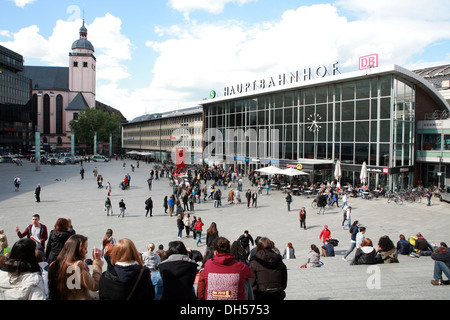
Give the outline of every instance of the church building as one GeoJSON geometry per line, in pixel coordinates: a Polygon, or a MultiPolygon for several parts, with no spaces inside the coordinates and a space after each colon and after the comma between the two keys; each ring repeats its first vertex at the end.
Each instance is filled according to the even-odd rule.
{"type": "MultiPolygon", "coordinates": [[[[96,60],[94,47],[87,37],[88,32],[84,20],[79,32],[79,39],[73,42],[69,56],[69,67],[24,66],[22,74],[32,80],[32,92],[33,122],[34,126],[41,136],[41,145],[49,151],[66,151],[71,149],[71,130],[69,124],[71,120],[77,119],[80,112],[88,108],[96,108],[98,104],[103,110],[104,105],[96,101],[96,60]]],[[[123,120],[125,120],[119,111],[110,108],[108,110],[120,115],[123,120]]]]}

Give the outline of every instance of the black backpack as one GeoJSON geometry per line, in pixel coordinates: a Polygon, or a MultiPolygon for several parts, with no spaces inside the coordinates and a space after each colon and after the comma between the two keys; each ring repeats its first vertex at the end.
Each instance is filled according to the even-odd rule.
{"type": "Polygon", "coordinates": [[[329,244],[330,243],[335,247],[337,247],[339,242],[337,239],[328,239],[329,244]]]}

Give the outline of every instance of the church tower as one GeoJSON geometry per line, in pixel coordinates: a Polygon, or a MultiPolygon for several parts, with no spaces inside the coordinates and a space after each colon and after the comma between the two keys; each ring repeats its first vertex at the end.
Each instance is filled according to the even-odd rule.
{"type": "Polygon", "coordinates": [[[69,100],[71,101],[76,98],[80,100],[80,93],[90,108],[95,108],[96,82],[96,58],[94,55],[94,48],[90,41],[87,38],[87,29],[83,18],[83,23],[79,33],[79,39],[72,44],[72,51],[69,55],[69,89],[70,95],[69,100]]]}

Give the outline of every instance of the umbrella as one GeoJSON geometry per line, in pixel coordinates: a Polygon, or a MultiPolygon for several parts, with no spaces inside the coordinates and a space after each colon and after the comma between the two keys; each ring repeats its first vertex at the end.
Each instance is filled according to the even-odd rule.
{"type": "Polygon", "coordinates": [[[283,172],[283,170],[277,167],[273,166],[270,166],[262,168],[255,170],[264,174],[282,174],[283,172]]]}
{"type": "Polygon", "coordinates": [[[361,182],[364,186],[367,182],[368,175],[367,166],[366,162],[364,161],[362,165],[360,176],[361,182]]]}
{"type": "Polygon", "coordinates": [[[281,174],[291,176],[305,175],[309,175],[308,173],[304,172],[305,171],[298,170],[294,168],[289,167],[289,168],[282,170],[281,174]]]}
{"type": "Polygon", "coordinates": [[[335,171],[334,176],[337,181],[340,182],[340,178],[342,177],[342,172],[340,160],[337,160],[336,163],[335,167],[335,171]]]}

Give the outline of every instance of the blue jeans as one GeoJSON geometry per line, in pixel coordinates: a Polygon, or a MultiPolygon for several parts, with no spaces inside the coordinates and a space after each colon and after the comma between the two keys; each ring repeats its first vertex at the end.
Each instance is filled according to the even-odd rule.
{"type": "Polygon", "coordinates": [[[442,273],[444,273],[447,277],[449,281],[450,279],[450,269],[446,264],[445,262],[436,260],[435,262],[434,269],[434,279],[437,280],[442,280],[442,273]]]}
{"type": "Polygon", "coordinates": [[[353,242],[351,242],[351,246],[350,248],[344,256],[344,258],[348,258],[346,257],[354,250],[356,246],[356,242],[351,241],[353,242]]]}
{"type": "Polygon", "coordinates": [[[151,273],[151,277],[153,285],[155,289],[155,295],[154,300],[160,300],[162,299],[163,289],[163,285],[162,278],[159,271],[152,271],[151,273]]]}
{"type": "Polygon", "coordinates": [[[201,232],[199,231],[197,231],[197,239],[196,244],[198,245],[201,241],[201,232]]]}
{"type": "Polygon", "coordinates": [[[348,219],[345,219],[343,226],[344,229],[350,229],[351,223],[352,222],[348,219]]]}

